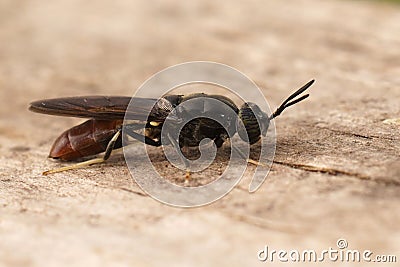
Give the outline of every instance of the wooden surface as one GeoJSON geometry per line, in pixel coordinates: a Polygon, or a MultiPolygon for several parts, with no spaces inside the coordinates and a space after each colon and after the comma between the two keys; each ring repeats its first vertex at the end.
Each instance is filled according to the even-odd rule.
{"type": "Polygon", "coordinates": [[[257,252],[266,245],[273,249],[310,249],[321,250],[336,246],[337,238],[346,238],[350,249],[370,249],[376,254],[397,254],[400,261],[400,189],[400,101],[400,6],[370,1],[322,1],[314,0],[229,3],[219,7],[214,1],[179,3],[160,1],[152,3],[125,1],[1,1],[0,10],[0,266],[258,266],[257,252]],[[209,206],[193,209],[173,208],[162,204],[143,194],[130,176],[121,155],[116,155],[105,165],[43,177],[41,171],[61,165],[46,158],[53,141],[63,131],[81,121],[77,119],[51,117],[27,112],[29,101],[45,98],[90,94],[131,95],[138,86],[154,73],[174,64],[193,60],[209,60],[228,64],[245,73],[261,87],[273,109],[293,90],[312,78],[318,80],[311,90],[311,99],[286,112],[277,121],[277,140],[276,161],[265,183],[254,195],[246,191],[248,181],[244,181],[223,199],[209,206]]]}

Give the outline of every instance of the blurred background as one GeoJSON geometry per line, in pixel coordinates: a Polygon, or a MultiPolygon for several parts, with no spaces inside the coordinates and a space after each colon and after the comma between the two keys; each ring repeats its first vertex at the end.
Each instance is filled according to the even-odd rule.
{"type": "Polygon", "coordinates": [[[339,237],[347,238],[352,248],[363,248],[385,253],[397,253],[400,247],[399,222],[399,168],[400,68],[400,1],[291,0],[287,1],[233,1],[218,3],[214,1],[101,1],[63,0],[52,1],[0,0],[0,197],[0,266],[161,266],[255,266],[258,262],[256,253],[267,244],[279,248],[325,249],[334,245],[339,237]],[[252,195],[247,194],[245,184],[217,203],[207,207],[188,211],[167,207],[146,196],[131,179],[121,156],[102,166],[44,178],[40,172],[57,164],[46,159],[52,141],[63,131],[81,121],[71,118],[58,118],[30,113],[27,108],[30,101],[46,98],[81,95],[131,95],[151,75],[171,65],[195,60],[214,61],[229,65],[248,75],[262,90],[273,109],[291,92],[312,78],[317,80],[311,91],[312,98],[289,112],[277,122],[278,145],[276,158],[282,164],[275,164],[261,191],[252,195]]]}

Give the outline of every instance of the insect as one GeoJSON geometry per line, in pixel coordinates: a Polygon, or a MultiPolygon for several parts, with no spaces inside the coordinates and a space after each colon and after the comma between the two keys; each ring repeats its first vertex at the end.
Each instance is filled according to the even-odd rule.
{"type": "MultiPolygon", "coordinates": [[[[123,97],[119,96],[95,96],[59,98],[35,101],[30,104],[29,110],[34,112],[52,115],[88,118],[90,119],[63,132],[55,141],[49,153],[49,158],[58,159],[66,161],[73,161],[104,152],[103,157],[92,159],[72,165],[43,172],[44,175],[82,167],[106,161],[110,157],[112,150],[123,147],[122,138],[122,131],[125,126],[128,130],[123,132],[131,137],[151,146],[172,145],[181,155],[181,149],[187,147],[197,147],[204,138],[208,138],[214,142],[217,148],[221,147],[228,138],[237,132],[241,139],[252,145],[259,141],[261,137],[266,135],[270,121],[278,116],[287,108],[307,98],[309,94],[299,96],[313,84],[315,80],[311,80],[287,98],[272,115],[268,115],[264,112],[254,103],[244,103],[239,109],[231,99],[221,95],[208,95],[201,93],[186,95],[168,95],[159,99],[123,97]],[[210,112],[224,117],[224,126],[205,116],[194,119],[184,125],[177,139],[168,135],[165,143],[161,143],[161,136],[162,128],[167,118],[174,129],[182,122],[182,117],[199,110],[201,115],[210,112]],[[206,97],[223,102],[225,105],[207,107],[206,103],[201,100],[197,106],[178,106],[186,101],[206,97]],[[123,125],[124,115],[137,122],[131,124],[123,125]],[[128,109],[128,105],[132,99],[134,106],[133,110],[128,109]],[[235,116],[229,115],[233,109],[235,116]],[[137,130],[145,128],[144,133],[137,130]]],[[[188,170],[187,178],[190,172],[188,160],[183,156],[182,158],[188,170]]],[[[258,164],[258,162],[247,160],[253,163],[258,164]]]]}

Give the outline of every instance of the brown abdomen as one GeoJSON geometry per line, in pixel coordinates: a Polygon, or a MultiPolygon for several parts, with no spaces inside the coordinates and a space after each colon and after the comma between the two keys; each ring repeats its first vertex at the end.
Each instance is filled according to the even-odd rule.
{"type": "MultiPolygon", "coordinates": [[[[49,156],[51,158],[66,160],[75,160],[87,156],[95,155],[99,153],[104,152],[109,142],[123,122],[120,120],[99,120],[91,119],[66,131],[59,136],[54,143],[50,151],[49,156]]],[[[118,148],[122,146],[121,138],[119,138],[114,148],[118,148]]]]}

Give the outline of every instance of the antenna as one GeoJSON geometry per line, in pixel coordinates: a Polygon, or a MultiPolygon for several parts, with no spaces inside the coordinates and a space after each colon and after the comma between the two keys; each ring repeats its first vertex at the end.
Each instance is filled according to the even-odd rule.
{"type": "Polygon", "coordinates": [[[269,118],[271,120],[280,115],[286,108],[295,104],[309,97],[309,94],[304,95],[299,98],[292,101],[291,100],[295,98],[301,94],[309,88],[315,81],[314,79],[307,83],[291,95],[285,100],[269,118]]]}

